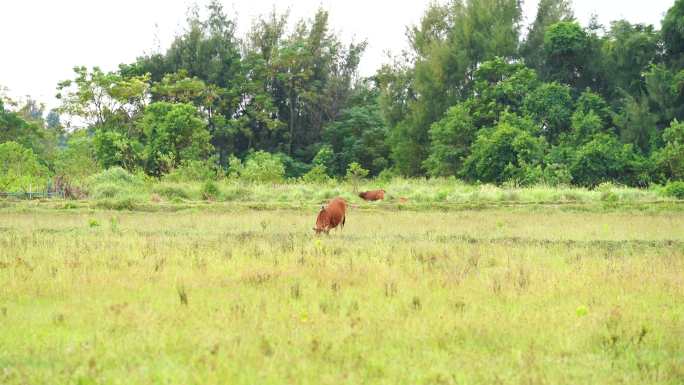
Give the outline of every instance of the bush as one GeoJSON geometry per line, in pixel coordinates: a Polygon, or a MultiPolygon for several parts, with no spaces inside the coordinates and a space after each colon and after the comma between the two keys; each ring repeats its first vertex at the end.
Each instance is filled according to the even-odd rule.
{"type": "Polygon", "coordinates": [[[135,194],[143,189],[144,185],[143,179],[139,176],[134,175],[119,167],[114,167],[94,175],[89,180],[89,189],[92,193],[92,197],[96,199],[123,197],[135,194]]]}
{"type": "Polygon", "coordinates": [[[136,200],[132,197],[128,196],[130,197],[126,197],[115,199],[107,199],[99,201],[95,204],[96,209],[97,208],[113,210],[133,210],[136,208],[137,204],[136,200]]]}
{"type": "Polygon", "coordinates": [[[317,183],[319,184],[329,182],[330,178],[327,174],[327,169],[325,165],[319,164],[315,166],[301,178],[306,183],[317,183]]]}
{"type": "Polygon", "coordinates": [[[139,187],[143,185],[143,181],[138,177],[128,172],[120,167],[113,167],[94,175],[90,179],[89,184],[94,188],[99,185],[108,183],[122,186],[135,187],[139,187]]]}
{"type": "Polygon", "coordinates": [[[112,198],[119,196],[126,195],[129,193],[129,190],[122,186],[114,183],[108,182],[97,185],[92,188],[92,192],[91,197],[95,199],[99,199],[112,198]]]}
{"type": "Polygon", "coordinates": [[[282,159],[278,156],[262,151],[258,151],[249,155],[243,164],[236,158],[231,158],[229,162],[229,171],[231,176],[237,176],[242,179],[252,182],[265,182],[276,183],[284,181],[285,169],[282,159]]]}
{"type": "Polygon", "coordinates": [[[684,124],[674,120],[669,127],[666,128],[663,134],[663,139],[665,143],[664,147],[653,154],[653,159],[659,170],[663,175],[663,179],[684,179],[684,124]]]}
{"type": "Polygon", "coordinates": [[[536,183],[528,177],[538,178],[542,171],[536,167],[542,162],[546,143],[543,139],[535,136],[532,132],[536,126],[526,118],[520,118],[514,115],[505,115],[495,128],[481,129],[472,148],[472,152],[465,161],[462,174],[467,180],[500,184],[509,180],[518,181],[522,183],[536,183]]]}
{"type": "Polygon", "coordinates": [[[297,178],[302,176],[311,170],[311,166],[305,163],[295,159],[285,154],[281,153],[278,153],[274,155],[279,158],[283,164],[285,171],[284,177],[289,178],[297,178]]]}
{"type": "Polygon", "coordinates": [[[72,182],[79,184],[86,180],[90,176],[101,171],[101,169],[95,157],[93,142],[85,130],[80,130],[73,133],[68,139],[67,146],[59,151],[54,162],[54,169],[56,174],[66,176],[72,182]]]}
{"type": "Polygon", "coordinates": [[[644,158],[634,152],[632,145],[622,144],[615,136],[606,134],[598,134],[590,141],[579,148],[575,155],[570,168],[574,183],[582,186],[593,187],[605,182],[613,181],[632,186],[639,186],[648,185],[649,177],[646,167],[647,165],[644,158]]]}
{"type": "Polygon", "coordinates": [[[171,200],[175,198],[184,199],[190,199],[190,194],[181,185],[169,184],[159,184],[154,186],[153,192],[161,196],[171,200]]]}
{"type": "Polygon", "coordinates": [[[679,199],[684,199],[684,181],[672,181],[667,184],[664,190],[665,195],[679,199]]]}
{"type": "Polygon", "coordinates": [[[377,176],[377,180],[383,182],[389,182],[391,181],[398,176],[397,171],[391,168],[386,168],[377,176]]]}
{"type": "Polygon", "coordinates": [[[31,190],[40,190],[47,184],[48,171],[46,167],[39,163],[38,158],[31,149],[26,148],[15,142],[8,142],[0,144],[0,191],[5,191],[14,192],[31,190]]]}
{"type": "Polygon", "coordinates": [[[165,175],[163,179],[174,182],[204,181],[211,180],[217,180],[220,174],[215,162],[210,161],[192,160],[187,160],[182,162],[180,166],[172,170],[169,174],[165,175]]]}
{"type": "Polygon", "coordinates": [[[212,181],[208,180],[202,185],[201,192],[202,198],[205,200],[215,200],[219,197],[220,193],[219,187],[212,181]]]}
{"type": "Polygon", "coordinates": [[[355,192],[357,191],[359,182],[368,175],[369,171],[363,168],[356,162],[353,162],[348,165],[346,172],[346,177],[352,184],[355,192]]]}

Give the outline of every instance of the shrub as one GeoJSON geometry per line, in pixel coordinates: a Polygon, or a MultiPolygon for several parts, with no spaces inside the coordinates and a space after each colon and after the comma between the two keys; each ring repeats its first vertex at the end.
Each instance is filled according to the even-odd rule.
{"type": "Polygon", "coordinates": [[[395,169],[389,168],[387,168],[380,172],[381,173],[377,176],[377,180],[383,182],[389,182],[391,181],[398,176],[398,175],[395,169]]]}
{"type": "Polygon", "coordinates": [[[131,195],[141,190],[144,186],[144,182],[141,177],[132,174],[120,167],[114,167],[94,175],[89,180],[89,185],[92,197],[96,199],[122,197],[131,195]]]}
{"type": "Polygon", "coordinates": [[[664,190],[665,195],[679,199],[684,199],[684,181],[670,181],[666,186],[664,190]]]}
{"type": "Polygon", "coordinates": [[[605,182],[614,181],[631,186],[648,184],[649,178],[646,168],[646,161],[634,151],[632,145],[622,144],[615,136],[606,134],[598,134],[589,142],[578,148],[570,167],[574,183],[582,186],[593,187],[605,182]]]}
{"type": "Polygon", "coordinates": [[[280,159],[284,167],[285,172],[284,176],[288,178],[297,178],[302,176],[310,170],[311,166],[305,163],[291,157],[283,153],[278,153],[273,155],[280,159]]]}
{"type": "Polygon", "coordinates": [[[184,186],[173,184],[166,184],[162,183],[154,186],[153,192],[159,195],[168,199],[172,199],[176,198],[183,199],[189,199],[190,195],[187,190],[182,187],[184,186]]]}
{"type": "Polygon", "coordinates": [[[143,181],[139,178],[120,167],[113,167],[92,176],[89,181],[91,186],[95,187],[98,185],[109,183],[121,186],[138,187],[142,186],[143,181]]]}
{"type": "Polygon", "coordinates": [[[219,188],[215,182],[208,180],[202,185],[201,192],[202,198],[205,200],[215,200],[219,197],[220,193],[219,188]]]}
{"type": "Polygon", "coordinates": [[[353,162],[348,165],[346,173],[347,178],[352,184],[355,192],[357,191],[359,182],[368,175],[369,171],[363,168],[356,162],[353,162]]]}
{"type": "Polygon", "coordinates": [[[230,160],[230,168],[231,174],[237,173],[240,178],[252,182],[265,182],[276,183],[284,181],[285,169],[282,159],[278,156],[262,151],[258,151],[249,155],[243,164],[233,159],[230,160]]]}
{"type": "Polygon", "coordinates": [[[95,173],[100,172],[101,168],[96,160],[94,150],[92,137],[91,139],[85,130],[80,130],[73,133],[69,138],[66,146],[57,153],[54,163],[54,170],[57,175],[64,175],[72,182],[79,184],[95,173]]]}
{"type": "Polygon", "coordinates": [[[31,189],[38,190],[45,186],[47,181],[48,171],[46,167],[39,163],[38,158],[31,149],[26,148],[15,142],[8,142],[0,144],[0,191],[7,191],[11,192],[24,191],[31,189]]]}
{"type": "Polygon", "coordinates": [[[113,210],[133,210],[136,208],[137,204],[136,200],[131,196],[115,199],[107,199],[99,201],[95,204],[95,208],[99,208],[113,210]]]}
{"type": "Polygon", "coordinates": [[[669,127],[666,128],[663,134],[663,139],[665,143],[664,147],[653,154],[654,162],[662,174],[664,179],[684,179],[684,124],[674,120],[669,127]]]}
{"type": "Polygon", "coordinates": [[[96,199],[113,198],[122,195],[126,195],[129,191],[125,188],[117,184],[109,182],[99,184],[92,188],[92,192],[91,196],[96,199]]]}
{"type": "Polygon", "coordinates": [[[500,184],[508,180],[513,180],[525,182],[532,177],[537,178],[541,171],[535,167],[542,161],[546,143],[543,139],[533,135],[534,124],[526,118],[520,118],[514,115],[505,115],[496,127],[481,130],[472,148],[472,152],[465,161],[462,174],[467,180],[500,184]]]}
{"type": "Polygon", "coordinates": [[[330,179],[326,172],[327,170],[326,165],[319,164],[314,166],[311,170],[302,177],[302,180],[306,183],[327,183],[330,179]]]}
{"type": "Polygon", "coordinates": [[[211,161],[191,160],[184,160],[178,168],[173,169],[169,174],[165,175],[163,179],[168,181],[179,182],[197,181],[216,180],[219,176],[219,171],[215,163],[211,161]]]}

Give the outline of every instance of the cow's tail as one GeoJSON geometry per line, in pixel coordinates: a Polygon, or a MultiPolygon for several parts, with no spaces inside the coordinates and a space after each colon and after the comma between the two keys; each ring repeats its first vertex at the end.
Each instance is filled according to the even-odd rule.
{"type": "Polygon", "coordinates": [[[341,228],[343,229],[346,221],[346,216],[347,215],[343,216],[341,224],[341,228]]]}

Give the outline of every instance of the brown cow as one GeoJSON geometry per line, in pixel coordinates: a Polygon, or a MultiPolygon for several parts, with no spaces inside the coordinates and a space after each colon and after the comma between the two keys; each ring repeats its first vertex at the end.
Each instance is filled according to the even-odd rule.
{"type": "Polygon", "coordinates": [[[341,229],[343,228],[346,220],[346,203],[344,199],[337,197],[330,201],[327,206],[321,208],[316,221],[316,225],[313,230],[318,234],[321,232],[328,234],[330,230],[336,228],[339,224],[341,229]]]}
{"type": "Polygon", "coordinates": [[[359,193],[359,197],[367,201],[371,201],[384,200],[385,190],[380,189],[382,190],[376,190],[363,192],[359,193]]]}

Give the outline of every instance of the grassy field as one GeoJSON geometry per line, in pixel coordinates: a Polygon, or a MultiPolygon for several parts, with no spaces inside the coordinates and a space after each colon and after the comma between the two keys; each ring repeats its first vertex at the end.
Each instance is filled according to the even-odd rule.
{"type": "Polygon", "coordinates": [[[508,384],[684,384],[684,212],[663,210],[566,211],[555,207],[518,207],[440,211],[395,210],[389,205],[351,208],[344,231],[317,238],[311,234],[317,208],[255,210],[240,206],[212,209],[211,205],[174,212],[142,212],[91,210],[87,204],[63,211],[58,204],[12,204],[0,210],[0,383],[9,384],[508,384]]]}

